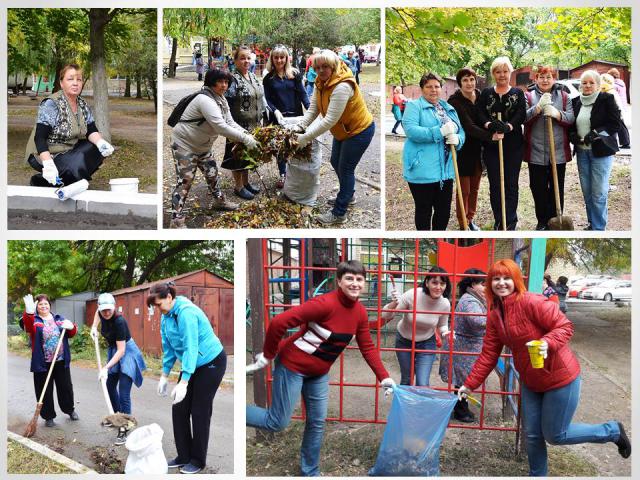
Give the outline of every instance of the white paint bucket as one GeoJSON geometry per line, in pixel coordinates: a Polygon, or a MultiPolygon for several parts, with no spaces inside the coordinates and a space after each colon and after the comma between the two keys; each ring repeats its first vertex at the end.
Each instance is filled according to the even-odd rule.
{"type": "Polygon", "coordinates": [[[110,187],[112,192],[129,193],[138,193],[139,178],[117,178],[109,180],[110,187]]]}

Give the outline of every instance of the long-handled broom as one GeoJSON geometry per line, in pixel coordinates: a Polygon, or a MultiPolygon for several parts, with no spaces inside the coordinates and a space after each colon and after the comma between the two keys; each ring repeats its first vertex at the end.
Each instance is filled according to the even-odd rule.
{"type": "Polygon", "coordinates": [[[53,356],[53,360],[50,367],[42,390],[33,417],[25,429],[23,436],[28,438],[33,436],[37,429],[37,423],[39,415],[43,405],[43,401],[52,372],[55,366],[55,361],[57,358],[67,329],[63,329],[61,333],[53,356]]]}

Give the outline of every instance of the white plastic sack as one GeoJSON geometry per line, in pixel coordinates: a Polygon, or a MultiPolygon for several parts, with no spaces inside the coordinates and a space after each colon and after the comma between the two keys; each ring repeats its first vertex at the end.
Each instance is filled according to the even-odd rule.
{"type": "MultiPolygon", "coordinates": [[[[322,162],[322,156],[321,145],[317,140],[313,140],[311,144],[311,157],[310,161],[306,159],[291,158],[287,166],[287,175],[284,187],[283,192],[290,200],[306,206],[315,206],[317,199],[320,182],[319,177],[320,169],[322,162]]],[[[295,124],[303,117],[287,117],[285,120],[286,124],[295,124]]]]}
{"type": "Polygon", "coordinates": [[[126,441],[125,445],[129,453],[125,467],[125,474],[166,474],[168,471],[167,461],[163,452],[162,445],[163,430],[158,424],[154,423],[136,429],[130,433],[126,441]]]}

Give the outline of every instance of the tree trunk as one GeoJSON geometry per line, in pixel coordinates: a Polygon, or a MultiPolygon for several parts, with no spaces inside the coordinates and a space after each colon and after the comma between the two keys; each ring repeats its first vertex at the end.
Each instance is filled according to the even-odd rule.
{"type": "Polygon", "coordinates": [[[138,99],[142,99],[142,79],[140,75],[137,75],[136,78],[136,90],[137,88],[136,97],[138,99]]]}
{"type": "Polygon", "coordinates": [[[176,69],[175,67],[177,55],[178,39],[172,36],[172,44],[171,55],[169,63],[168,78],[175,78],[176,74],[176,69]]]}
{"type": "Polygon", "coordinates": [[[131,78],[129,75],[126,77],[125,84],[125,88],[124,97],[130,98],[131,96],[131,78]]]}
{"type": "Polygon", "coordinates": [[[108,23],[112,20],[113,17],[108,8],[89,8],[90,31],[89,35],[90,45],[90,57],[92,69],[92,79],[94,106],[93,113],[98,130],[107,141],[111,141],[109,117],[108,94],[108,88],[105,58],[105,30],[108,23]]]}
{"type": "Polygon", "coordinates": [[[153,100],[154,106],[154,112],[157,113],[157,83],[155,78],[148,78],[148,82],[150,86],[152,93],[153,100]]]}

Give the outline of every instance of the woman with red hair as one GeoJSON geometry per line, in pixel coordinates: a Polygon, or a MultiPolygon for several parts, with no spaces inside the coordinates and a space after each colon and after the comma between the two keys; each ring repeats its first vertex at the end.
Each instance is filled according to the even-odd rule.
{"type": "Polygon", "coordinates": [[[614,421],[598,424],[571,423],[579,401],[581,382],[579,363],[568,344],[573,332],[573,325],[559,309],[558,304],[541,295],[531,293],[526,291],[521,270],[513,260],[498,260],[490,269],[486,277],[490,287],[485,289],[489,311],[482,351],[471,372],[458,392],[460,399],[480,386],[495,367],[504,345],[512,350],[515,367],[520,374],[522,411],[527,453],[530,467],[530,476],[546,476],[548,467],[546,442],[555,445],[586,443],[615,443],[621,456],[628,459],[631,453],[631,444],[621,423],[614,421]],[[541,340],[539,352],[544,358],[544,368],[532,368],[527,345],[532,340],[541,340]]]}

